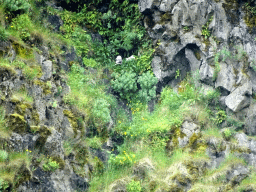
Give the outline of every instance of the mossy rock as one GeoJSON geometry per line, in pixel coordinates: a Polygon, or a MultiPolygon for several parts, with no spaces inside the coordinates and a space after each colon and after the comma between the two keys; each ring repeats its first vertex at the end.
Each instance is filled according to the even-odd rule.
{"type": "Polygon", "coordinates": [[[163,24],[172,23],[172,13],[171,12],[167,12],[161,15],[161,17],[160,24],[165,25],[163,24]]]}
{"type": "Polygon", "coordinates": [[[238,0],[225,0],[225,1],[222,5],[222,6],[224,9],[226,13],[228,22],[230,22],[232,24],[238,24],[239,22],[239,17],[237,16],[238,14],[239,7],[238,0]]]}
{"type": "Polygon", "coordinates": [[[28,130],[28,126],[26,120],[25,122],[24,116],[20,115],[15,113],[16,114],[12,114],[8,117],[7,126],[13,131],[19,133],[19,134],[24,133],[28,130]]]}
{"type": "Polygon", "coordinates": [[[16,176],[15,174],[14,182],[15,180],[14,185],[16,189],[21,183],[22,183],[30,180],[32,175],[31,171],[30,170],[26,164],[24,163],[19,169],[17,172],[16,176]]]}
{"type": "Polygon", "coordinates": [[[249,33],[253,33],[256,26],[256,21],[255,6],[253,3],[253,1],[247,1],[248,4],[243,6],[242,5],[243,10],[245,13],[244,20],[246,24],[249,29],[249,33]]]}
{"type": "Polygon", "coordinates": [[[42,149],[42,148],[44,145],[49,135],[51,135],[51,130],[46,126],[40,126],[40,129],[37,131],[40,133],[40,137],[36,140],[35,146],[41,149],[42,149]]]}
{"type": "Polygon", "coordinates": [[[33,53],[33,49],[30,48],[30,47],[23,45],[22,45],[19,43],[18,42],[14,42],[12,45],[14,49],[18,56],[24,59],[29,59],[34,57],[33,53]]]}
{"type": "Polygon", "coordinates": [[[79,128],[77,118],[71,111],[67,110],[63,110],[63,115],[64,113],[65,117],[66,115],[72,127],[75,134],[74,137],[78,136],[77,135],[77,129],[79,128]]]}
{"type": "Polygon", "coordinates": [[[75,157],[76,161],[83,166],[87,163],[88,163],[89,153],[88,147],[86,146],[84,142],[81,141],[81,142],[77,144],[74,146],[75,152],[75,157]]]}
{"type": "Polygon", "coordinates": [[[43,94],[47,95],[53,93],[51,91],[51,87],[46,83],[37,79],[33,81],[34,85],[37,85],[41,87],[43,91],[43,94]]]}
{"type": "Polygon", "coordinates": [[[62,169],[66,168],[65,167],[65,161],[59,156],[54,156],[50,158],[52,159],[52,160],[57,162],[59,164],[59,168],[62,169]]]}
{"type": "Polygon", "coordinates": [[[35,125],[38,125],[40,122],[39,115],[35,109],[32,111],[32,118],[34,122],[35,125]]]}
{"type": "Polygon", "coordinates": [[[200,61],[201,59],[200,51],[198,50],[194,50],[194,54],[196,58],[196,59],[200,61]]]}
{"type": "Polygon", "coordinates": [[[21,103],[17,105],[16,104],[15,110],[18,114],[25,115],[26,110],[28,109],[32,109],[32,106],[28,103],[21,103]]]}
{"type": "Polygon", "coordinates": [[[8,79],[9,79],[13,76],[17,75],[17,73],[14,68],[13,66],[9,65],[1,65],[1,62],[0,65],[0,77],[3,77],[1,78],[6,77],[8,79]]]}

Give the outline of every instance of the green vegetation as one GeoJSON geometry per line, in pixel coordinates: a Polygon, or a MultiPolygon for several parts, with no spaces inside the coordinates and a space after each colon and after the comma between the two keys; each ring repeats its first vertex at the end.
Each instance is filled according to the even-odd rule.
{"type": "Polygon", "coordinates": [[[209,30],[209,26],[213,19],[213,16],[211,16],[205,25],[202,26],[202,36],[206,37],[204,38],[206,39],[210,37],[211,35],[210,31],[209,30]]]}
{"type": "Polygon", "coordinates": [[[46,160],[48,161],[43,164],[43,170],[46,171],[50,171],[54,172],[55,170],[59,169],[60,165],[59,167],[59,163],[55,162],[57,161],[52,160],[51,156],[49,159],[46,160]]]}
{"type": "Polygon", "coordinates": [[[132,180],[127,186],[127,192],[141,192],[142,189],[139,181],[136,181],[132,180]]]}
{"type": "MultiPolygon", "coordinates": [[[[154,52],[153,44],[142,25],[144,17],[139,13],[138,5],[127,0],[122,1],[111,0],[107,11],[98,11],[101,1],[65,0],[67,7],[62,11],[46,5],[44,0],[0,0],[0,41],[8,42],[18,55],[12,62],[9,52],[1,51],[0,66],[0,75],[6,74],[11,78],[18,76],[26,83],[26,87],[34,86],[42,88],[43,96],[55,96],[47,105],[57,112],[62,112],[69,122],[71,127],[63,144],[65,158],[71,156],[75,159],[72,167],[75,173],[84,178],[88,177],[84,165],[89,164],[90,186],[89,191],[102,191],[108,189],[116,180],[131,177],[125,185],[127,192],[157,191],[166,186],[169,191],[178,191],[178,187],[174,180],[184,184],[188,181],[193,184],[198,181],[200,185],[218,185],[224,177],[227,169],[231,166],[245,163],[242,159],[232,154],[215,170],[206,171],[206,167],[199,167],[207,164],[210,159],[206,153],[209,138],[217,139],[216,150],[220,151],[224,148],[222,144],[223,138],[228,142],[232,143],[235,132],[229,127],[220,131],[221,124],[226,122],[228,126],[243,127],[243,123],[235,120],[224,111],[219,104],[220,93],[216,91],[206,91],[195,85],[199,82],[198,73],[188,75],[179,84],[177,91],[168,86],[164,87],[161,93],[157,97],[156,92],[157,78],[152,74],[151,63],[154,52]],[[48,59],[53,61],[54,79],[46,82],[40,79],[42,72],[41,66],[35,62],[38,55],[47,54],[48,59]],[[183,122],[192,122],[196,124],[201,133],[193,133],[183,148],[179,147],[179,141],[187,136],[182,131],[183,122]],[[101,161],[94,153],[103,151],[110,136],[114,139],[106,162],[101,161]],[[65,60],[65,55],[75,49],[77,59],[67,62],[67,71],[62,70],[58,63],[65,60]],[[46,19],[50,15],[55,15],[60,17],[63,23],[59,31],[49,24],[46,19]],[[115,65],[115,59],[118,54],[125,58],[135,54],[135,59],[128,61],[124,59],[122,65],[115,65]],[[91,32],[99,32],[101,36],[98,41],[89,36],[91,32]],[[187,171],[187,176],[182,175],[177,167],[187,171]],[[70,89],[67,94],[67,88],[62,87],[66,82],[70,89]],[[148,105],[152,100],[155,104],[154,108],[148,105]],[[42,51],[42,47],[47,47],[49,51],[42,51]],[[140,170],[145,168],[149,170],[140,170]]],[[[9,98],[1,94],[1,102],[5,103],[11,102],[13,106],[12,112],[6,116],[4,107],[0,105],[0,191],[9,188],[13,191],[21,183],[31,178],[32,159],[39,157],[36,164],[42,167],[43,171],[53,172],[64,167],[64,160],[59,157],[46,157],[27,150],[19,153],[10,151],[6,145],[5,141],[13,131],[20,134],[28,133],[40,135],[35,146],[42,151],[47,138],[52,132],[53,127],[40,126],[39,114],[34,109],[36,98],[31,97],[25,87],[12,91],[9,98]],[[27,116],[31,117],[28,123],[27,116]]],[[[224,49],[215,55],[214,62],[215,67],[214,80],[216,80],[220,67],[221,60],[232,59],[247,61],[245,52],[237,48],[237,55],[233,55],[224,49]]],[[[207,42],[211,34],[209,27],[212,19],[212,15],[202,29],[202,35],[207,42]]],[[[163,23],[170,18],[170,13],[164,13],[161,19],[163,23]]],[[[245,179],[240,188],[251,184],[249,180],[245,179]]],[[[181,72],[178,68],[175,76],[177,80],[180,76],[181,72]]],[[[196,58],[200,60],[200,51],[195,51],[196,58]]],[[[190,27],[184,26],[183,31],[189,31],[190,27]]],[[[246,73],[247,62],[242,71],[246,73]]],[[[254,178],[253,174],[249,177],[254,178]]]]}

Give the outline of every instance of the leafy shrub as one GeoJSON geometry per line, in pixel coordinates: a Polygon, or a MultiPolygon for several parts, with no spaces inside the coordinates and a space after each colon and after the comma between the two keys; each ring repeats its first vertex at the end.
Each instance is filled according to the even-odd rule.
{"type": "Polygon", "coordinates": [[[25,41],[29,39],[31,35],[31,31],[35,28],[34,27],[30,18],[27,14],[23,14],[21,15],[20,15],[16,18],[13,19],[11,25],[11,30],[12,30],[18,34],[21,39],[25,41]]]}
{"type": "Polygon", "coordinates": [[[131,99],[134,95],[138,88],[137,89],[137,84],[136,79],[137,81],[137,76],[135,73],[131,72],[123,72],[123,74],[121,74],[113,73],[112,76],[116,79],[111,81],[112,85],[112,86],[115,91],[119,93],[120,93],[121,98],[128,100],[132,100],[131,99]]]}
{"type": "Polygon", "coordinates": [[[225,111],[221,110],[217,112],[216,115],[216,121],[219,125],[220,124],[225,120],[226,120],[227,115],[226,115],[225,111]]]}
{"type": "Polygon", "coordinates": [[[141,185],[139,181],[136,181],[132,180],[127,186],[127,192],[141,192],[142,190],[141,185]]]}
{"type": "Polygon", "coordinates": [[[149,72],[145,73],[144,73],[138,78],[138,82],[141,88],[138,93],[139,97],[143,101],[147,102],[156,97],[156,85],[158,81],[156,77],[155,77],[149,72]]]}
{"type": "Polygon", "coordinates": [[[0,4],[2,4],[7,12],[11,12],[20,11],[27,12],[31,6],[28,0],[0,0],[0,4]]]}
{"type": "Polygon", "coordinates": [[[97,67],[97,62],[93,59],[91,58],[89,59],[85,57],[84,56],[83,61],[84,65],[86,66],[93,67],[97,67]]]}
{"type": "Polygon", "coordinates": [[[92,111],[93,121],[95,126],[99,128],[103,127],[103,126],[109,122],[111,118],[110,115],[110,111],[109,109],[110,105],[105,99],[99,98],[94,103],[92,111]]]}
{"type": "Polygon", "coordinates": [[[226,140],[229,140],[233,134],[231,130],[229,129],[231,128],[225,128],[223,131],[223,135],[226,140]]]}
{"type": "Polygon", "coordinates": [[[55,160],[54,162],[50,157],[47,162],[43,164],[43,170],[46,171],[50,171],[54,172],[55,170],[59,169],[59,162],[58,164],[55,160]]]}
{"type": "Polygon", "coordinates": [[[2,162],[6,161],[8,157],[8,153],[4,150],[0,150],[0,162],[2,162]]]}

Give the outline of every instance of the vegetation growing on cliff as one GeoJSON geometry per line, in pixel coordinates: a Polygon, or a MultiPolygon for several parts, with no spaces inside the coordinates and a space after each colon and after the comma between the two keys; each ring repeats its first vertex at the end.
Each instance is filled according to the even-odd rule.
{"type": "MultiPolygon", "coordinates": [[[[243,123],[234,121],[223,109],[219,102],[220,91],[207,91],[197,85],[199,80],[192,74],[188,74],[179,84],[177,90],[167,86],[156,96],[157,79],[152,72],[151,63],[154,52],[153,43],[148,37],[142,23],[143,16],[139,12],[137,4],[125,1],[111,0],[105,8],[100,1],[88,1],[84,4],[83,0],[67,0],[50,7],[45,0],[0,0],[0,42],[6,44],[6,50],[0,50],[0,78],[14,80],[17,76],[24,85],[17,85],[20,89],[11,91],[7,89],[0,93],[0,190],[15,190],[23,183],[31,179],[35,169],[49,174],[65,167],[68,161],[73,172],[82,178],[89,179],[89,191],[103,191],[115,186],[120,187],[129,192],[158,191],[164,189],[171,191],[182,191],[182,185],[196,191],[202,186],[225,187],[222,180],[230,167],[246,165],[242,158],[233,153],[215,170],[209,169],[210,157],[206,150],[211,150],[215,153],[222,153],[227,145],[234,146],[233,152],[240,150],[233,137],[235,130],[231,127],[219,132],[224,124],[241,128],[243,123]],[[34,137],[35,141],[35,149],[24,148],[14,149],[8,142],[12,133],[34,137]],[[63,156],[47,156],[51,151],[44,146],[46,142],[50,142],[54,134],[58,135],[63,132],[63,139],[58,149],[63,150],[63,156]],[[46,80],[42,79],[44,70],[40,56],[53,62],[51,78],[46,80]],[[135,54],[135,59],[128,61],[124,60],[122,65],[115,65],[115,57],[121,54],[124,58],[135,54]],[[46,20],[55,15],[61,26],[53,26],[46,20]],[[54,123],[54,114],[59,114],[63,120],[62,124],[54,123]],[[37,101],[38,94],[44,98],[42,106],[37,101]],[[188,137],[183,130],[191,129],[193,133],[188,137]],[[36,111],[34,106],[38,106],[44,110],[36,111]],[[32,93],[32,87],[36,87],[36,93],[32,93]],[[62,5],[64,9],[57,8],[62,5]]],[[[223,50],[215,56],[215,67],[214,80],[218,76],[220,59],[232,58],[229,52],[223,50]]],[[[252,184],[250,180],[256,177],[252,173],[249,178],[244,179],[240,186],[232,185],[241,191],[252,184]]],[[[201,31],[206,40],[210,37],[209,25],[212,20],[211,16],[201,31]]],[[[162,23],[167,19],[169,12],[162,16],[162,23]]],[[[195,57],[200,58],[200,54],[195,52],[195,57]]],[[[176,79],[181,74],[177,69],[176,79]]],[[[228,1],[227,5],[231,5],[233,1],[228,1]]],[[[184,25],[184,31],[190,30],[184,25]]],[[[239,55],[244,58],[242,51],[239,55]]]]}

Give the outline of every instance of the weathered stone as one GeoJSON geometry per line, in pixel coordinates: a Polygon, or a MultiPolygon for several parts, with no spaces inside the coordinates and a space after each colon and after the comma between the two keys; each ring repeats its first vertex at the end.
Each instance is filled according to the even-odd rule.
{"type": "Polygon", "coordinates": [[[215,88],[219,88],[223,89],[228,92],[229,92],[233,91],[235,83],[236,83],[235,77],[233,69],[234,68],[230,65],[229,65],[226,63],[221,62],[220,65],[220,71],[217,75],[216,83],[215,84],[215,88]]]}
{"type": "Polygon", "coordinates": [[[198,60],[195,56],[194,52],[190,49],[185,48],[185,55],[189,62],[191,71],[194,72],[198,70],[200,66],[201,62],[201,61],[198,60]]]}
{"type": "Polygon", "coordinates": [[[246,118],[246,122],[245,126],[246,125],[245,129],[247,134],[252,135],[256,135],[256,104],[254,103],[253,102],[249,108],[247,115],[248,117],[246,118]]]}
{"type": "Polygon", "coordinates": [[[251,83],[252,82],[248,81],[241,86],[235,89],[231,94],[226,97],[225,102],[228,108],[229,107],[233,112],[237,112],[242,109],[249,106],[250,104],[250,96],[252,93],[252,88],[251,83]]]}
{"type": "Polygon", "coordinates": [[[227,172],[226,178],[227,182],[232,182],[230,183],[236,184],[240,183],[244,178],[248,176],[250,171],[249,170],[247,167],[240,165],[239,165],[235,167],[231,170],[227,172]]]}
{"type": "Polygon", "coordinates": [[[149,12],[153,7],[154,0],[139,0],[138,4],[139,6],[140,12],[145,13],[145,14],[149,12]]]}
{"type": "Polygon", "coordinates": [[[120,179],[115,181],[115,182],[111,184],[109,188],[109,192],[127,192],[126,187],[129,182],[130,179],[128,178],[123,178],[125,179],[120,179]]]}
{"type": "Polygon", "coordinates": [[[179,146],[183,148],[184,147],[189,143],[189,140],[193,134],[199,134],[200,130],[200,127],[196,124],[192,122],[186,121],[182,124],[181,128],[181,132],[186,135],[185,136],[181,138],[181,137],[178,138],[179,144],[179,146]]]}
{"type": "Polygon", "coordinates": [[[49,80],[52,76],[52,61],[48,60],[42,62],[42,66],[43,76],[40,78],[45,81],[49,80]]]}
{"type": "Polygon", "coordinates": [[[141,179],[144,180],[146,176],[148,176],[150,173],[151,172],[155,170],[155,168],[153,164],[150,159],[146,158],[145,158],[141,160],[137,163],[138,164],[134,166],[133,171],[134,174],[141,179]]]}
{"type": "Polygon", "coordinates": [[[213,85],[212,86],[214,85],[213,80],[214,68],[207,63],[208,62],[203,61],[203,62],[200,68],[200,77],[201,81],[209,85],[213,85]]]}
{"type": "Polygon", "coordinates": [[[54,28],[53,31],[59,31],[60,27],[63,25],[63,21],[61,20],[60,16],[56,15],[49,15],[48,18],[49,23],[52,25],[53,25],[54,28]]]}

